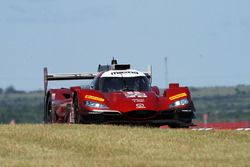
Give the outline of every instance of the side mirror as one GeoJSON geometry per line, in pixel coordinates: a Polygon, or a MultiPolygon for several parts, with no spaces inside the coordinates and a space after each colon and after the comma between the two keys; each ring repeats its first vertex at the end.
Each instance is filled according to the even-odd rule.
{"type": "Polygon", "coordinates": [[[170,90],[172,88],[176,88],[180,87],[179,84],[180,83],[170,83],[169,86],[170,90]]]}

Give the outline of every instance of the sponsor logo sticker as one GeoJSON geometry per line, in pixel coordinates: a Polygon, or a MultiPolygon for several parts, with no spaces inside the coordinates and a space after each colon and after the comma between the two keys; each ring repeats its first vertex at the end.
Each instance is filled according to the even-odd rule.
{"type": "Polygon", "coordinates": [[[95,96],[89,95],[85,95],[85,98],[88,99],[94,100],[102,102],[104,102],[104,98],[102,98],[95,96]]]}
{"type": "Polygon", "coordinates": [[[136,71],[119,71],[117,72],[111,72],[111,75],[115,75],[124,74],[133,74],[137,75],[140,74],[136,71]]]}
{"type": "Polygon", "coordinates": [[[138,109],[146,108],[144,104],[142,103],[137,103],[136,106],[137,110],[138,109]]]}
{"type": "Polygon", "coordinates": [[[144,98],[148,96],[144,93],[143,93],[136,91],[133,91],[129,92],[125,92],[124,95],[128,98],[144,98]]]}
{"type": "Polygon", "coordinates": [[[146,101],[143,99],[132,99],[132,101],[136,103],[141,103],[146,101]]]}
{"type": "Polygon", "coordinates": [[[169,97],[169,101],[170,99],[171,101],[182,97],[187,97],[187,94],[185,93],[182,93],[169,97]]]}

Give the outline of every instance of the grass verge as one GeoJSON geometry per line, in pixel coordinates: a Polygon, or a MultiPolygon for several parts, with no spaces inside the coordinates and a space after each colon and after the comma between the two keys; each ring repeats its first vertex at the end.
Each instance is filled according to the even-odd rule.
{"type": "Polygon", "coordinates": [[[108,167],[112,166],[119,167],[123,166],[130,167],[150,167],[183,166],[187,167],[196,166],[229,166],[240,167],[249,165],[250,153],[250,133],[246,131],[233,131],[227,130],[201,131],[166,129],[138,127],[103,125],[0,125],[0,162],[1,166],[19,166],[23,167],[34,166],[39,167],[46,166],[86,166],[97,167],[95,166],[108,167]]]}

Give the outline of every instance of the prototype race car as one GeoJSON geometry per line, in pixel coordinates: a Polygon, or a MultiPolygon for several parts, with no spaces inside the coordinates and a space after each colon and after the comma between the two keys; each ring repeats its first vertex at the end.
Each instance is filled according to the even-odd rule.
{"type": "Polygon", "coordinates": [[[45,94],[44,101],[44,123],[101,123],[130,124],[144,124],[156,126],[167,125],[172,128],[183,127],[188,127],[193,125],[192,120],[196,117],[194,116],[195,108],[192,101],[188,87],[180,87],[178,83],[171,83],[167,89],[161,94],[159,88],[155,86],[151,86],[152,74],[152,68],[149,68],[148,72],[141,72],[130,68],[130,64],[117,64],[117,61],[113,59],[110,65],[98,65],[98,73],[52,74],[48,74],[47,68],[44,68],[44,90],[45,94]],[[47,90],[48,85],[48,81],[63,80],[78,80],[81,79],[87,79],[92,80],[90,85],[86,87],[77,86],[68,88],[54,89],[47,90]]]}

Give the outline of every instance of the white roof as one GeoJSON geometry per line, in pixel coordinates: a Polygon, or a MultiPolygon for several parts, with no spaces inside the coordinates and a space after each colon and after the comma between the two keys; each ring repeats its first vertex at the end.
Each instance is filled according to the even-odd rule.
{"type": "Polygon", "coordinates": [[[101,78],[104,77],[132,77],[147,76],[144,73],[136,70],[128,69],[130,70],[112,70],[104,72],[101,76],[101,78]]]}

